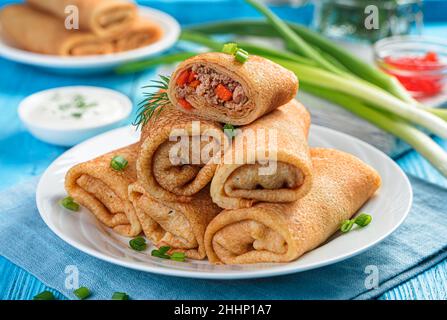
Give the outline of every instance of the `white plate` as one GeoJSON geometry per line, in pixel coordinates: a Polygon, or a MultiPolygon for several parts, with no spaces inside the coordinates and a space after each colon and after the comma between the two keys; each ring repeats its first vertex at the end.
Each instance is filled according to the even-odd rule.
{"type": "Polygon", "coordinates": [[[150,256],[151,248],[142,253],[130,249],[128,245],[129,238],[119,236],[109,229],[102,226],[84,207],[80,212],[74,213],[68,212],[60,207],[57,202],[66,195],[63,185],[65,174],[70,167],[76,164],[137,141],[138,136],[133,127],[125,127],[113,130],[86,141],[69,150],[53,162],[43,175],[39,183],[36,194],[37,206],[44,221],[58,236],[71,245],[90,255],[115,264],[138,270],[167,275],[196,278],[219,279],[235,279],[273,276],[299,272],[331,264],[356,255],[373,246],[385,238],[401,224],[410,210],[412,199],[412,189],[406,176],[398,166],[387,156],[373,147],[351,136],[323,127],[313,125],[311,128],[310,141],[311,146],[328,147],[351,153],[377,169],[383,180],[383,185],[376,196],[371,199],[361,210],[370,213],[373,217],[373,221],[367,228],[342,235],[335,235],[330,241],[293,262],[282,264],[263,264],[216,266],[204,261],[187,260],[187,262],[176,262],[150,256]]]}
{"type": "Polygon", "coordinates": [[[140,15],[156,23],[162,27],[164,31],[164,35],[159,41],[144,47],[137,49],[114,54],[100,55],[94,55],[82,57],[65,57],[35,53],[19,49],[12,46],[0,35],[0,56],[13,61],[44,68],[54,72],[65,73],[90,73],[103,72],[114,68],[124,63],[143,59],[160,53],[173,46],[177,40],[180,33],[180,27],[177,21],[171,16],[158,10],[140,6],[139,11],[140,15]]]}

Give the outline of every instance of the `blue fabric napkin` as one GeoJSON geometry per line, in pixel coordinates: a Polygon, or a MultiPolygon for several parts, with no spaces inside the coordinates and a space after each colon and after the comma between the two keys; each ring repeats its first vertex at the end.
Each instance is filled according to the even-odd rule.
{"type": "Polygon", "coordinates": [[[70,298],[75,298],[70,290],[65,289],[66,275],[64,271],[67,265],[76,265],[80,272],[80,285],[86,286],[94,292],[92,299],[109,299],[114,291],[128,292],[132,299],[365,299],[377,297],[391,288],[427,269],[447,257],[447,220],[445,216],[447,212],[447,190],[412,177],[411,181],[414,189],[414,204],[411,212],[402,226],[384,241],[362,254],[342,262],[322,268],[292,275],[253,280],[217,281],[180,278],[156,275],[128,269],[110,264],[89,256],[73,248],[57,237],[44,223],[40,217],[35,204],[36,179],[0,193],[0,254],[34,275],[47,285],[54,288],[70,298]],[[369,279],[374,274],[378,274],[380,283],[378,288],[368,289],[369,279]]]}

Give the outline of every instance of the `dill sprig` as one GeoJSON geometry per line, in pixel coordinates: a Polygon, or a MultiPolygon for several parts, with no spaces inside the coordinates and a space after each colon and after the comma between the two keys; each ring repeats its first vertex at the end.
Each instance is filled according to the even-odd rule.
{"type": "Polygon", "coordinates": [[[137,116],[133,124],[138,127],[144,127],[154,115],[158,116],[163,109],[165,107],[171,104],[167,92],[170,80],[170,77],[161,75],[159,74],[160,80],[152,80],[150,85],[142,87],[144,89],[153,89],[148,93],[143,93],[145,99],[138,104],[139,107],[137,112],[137,116]]]}

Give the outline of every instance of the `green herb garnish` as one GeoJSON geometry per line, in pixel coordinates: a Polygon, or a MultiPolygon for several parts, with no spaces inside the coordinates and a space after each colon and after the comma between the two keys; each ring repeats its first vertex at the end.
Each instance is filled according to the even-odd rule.
{"type": "Polygon", "coordinates": [[[234,125],[230,124],[225,124],[223,128],[225,134],[230,138],[232,138],[236,136],[236,127],[234,125]]]}
{"type": "Polygon", "coordinates": [[[241,48],[238,48],[238,45],[235,43],[227,43],[223,45],[222,52],[228,54],[233,55],[237,61],[241,63],[245,63],[248,59],[249,55],[247,51],[241,48]]]}
{"type": "Polygon", "coordinates": [[[138,113],[136,119],[133,124],[138,127],[142,127],[146,125],[153,116],[158,116],[164,107],[171,105],[167,92],[169,86],[170,78],[159,74],[160,80],[151,80],[152,84],[142,87],[151,89],[154,92],[148,93],[144,93],[145,97],[143,101],[139,103],[139,108],[137,112],[138,113]]]}
{"type": "Polygon", "coordinates": [[[125,293],[121,292],[114,292],[112,296],[112,300],[129,300],[129,295],[125,293]]]}
{"type": "Polygon", "coordinates": [[[137,237],[135,238],[130,240],[129,242],[129,246],[133,249],[137,251],[143,251],[145,250],[147,246],[146,241],[143,237],[137,237]]]}
{"type": "Polygon", "coordinates": [[[33,297],[33,300],[55,300],[55,297],[53,293],[49,291],[44,291],[38,294],[33,297]]]}
{"type": "Polygon", "coordinates": [[[357,217],[355,218],[354,223],[360,227],[364,227],[368,225],[372,220],[372,216],[368,214],[362,213],[357,217]]]}
{"type": "Polygon", "coordinates": [[[238,47],[236,43],[227,43],[223,45],[222,52],[228,54],[235,55],[237,50],[238,50],[238,47]]]}
{"type": "Polygon", "coordinates": [[[349,232],[352,228],[354,224],[361,228],[368,226],[372,220],[372,216],[368,214],[362,213],[360,215],[352,219],[343,221],[340,227],[340,231],[344,233],[345,233],[349,232]]]}
{"type": "Polygon", "coordinates": [[[72,211],[77,211],[80,209],[80,205],[79,204],[75,202],[73,198],[69,196],[67,196],[59,201],[59,204],[65,208],[72,211]]]}
{"type": "Polygon", "coordinates": [[[123,157],[119,155],[113,157],[110,164],[111,168],[117,171],[123,171],[128,165],[128,161],[123,157]]]}
{"type": "Polygon", "coordinates": [[[185,260],[185,253],[181,252],[175,252],[171,254],[170,259],[175,261],[184,262],[185,260]]]}
{"type": "Polygon", "coordinates": [[[82,300],[88,298],[91,294],[90,290],[86,287],[81,287],[73,291],[73,292],[78,298],[82,300]]]}
{"type": "Polygon", "coordinates": [[[238,62],[243,63],[244,63],[248,60],[249,56],[247,51],[244,50],[239,48],[236,52],[235,54],[235,58],[238,62]]]}
{"type": "Polygon", "coordinates": [[[347,220],[343,221],[343,222],[340,228],[340,230],[341,232],[346,233],[350,231],[351,230],[354,223],[354,221],[352,220],[347,220]]]}
{"type": "Polygon", "coordinates": [[[165,259],[170,259],[175,261],[184,262],[186,257],[184,252],[173,252],[172,254],[168,254],[168,252],[171,248],[168,246],[163,246],[156,250],[152,250],[151,255],[157,257],[165,259]]]}

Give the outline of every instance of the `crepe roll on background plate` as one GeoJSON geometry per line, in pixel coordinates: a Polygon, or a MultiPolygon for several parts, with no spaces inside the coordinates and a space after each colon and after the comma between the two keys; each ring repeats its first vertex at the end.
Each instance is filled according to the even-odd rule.
{"type": "Polygon", "coordinates": [[[288,262],[296,259],[305,253],[319,246],[338,230],[343,221],[351,218],[376,191],[380,187],[381,181],[380,177],[375,170],[354,156],[343,152],[330,149],[318,149],[311,149],[314,171],[314,179],[312,190],[303,198],[295,202],[286,204],[260,203],[250,208],[234,210],[226,210],[219,214],[208,226],[205,236],[205,242],[208,258],[212,263],[241,264],[269,262],[288,262]]]}
{"type": "Polygon", "coordinates": [[[27,5],[11,5],[3,8],[0,12],[0,23],[2,34],[14,45],[25,50],[44,54],[68,56],[80,56],[113,53],[114,48],[112,42],[100,39],[92,33],[84,32],[77,30],[67,30],[64,25],[64,21],[42,12],[33,9],[27,5]]]}
{"type": "Polygon", "coordinates": [[[137,171],[139,183],[149,194],[158,200],[187,202],[191,200],[191,196],[197,193],[210,183],[217,165],[213,158],[221,155],[225,145],[226,137],[219,123],[198,118],[197,116],[185,114],[170,106],[165,106],[158,116],[154,116],[143,126],[141,136],[141,148],[137,162],[137,171]]]}
{"type": "Polygon", "coordinates": [[[124,31],[120,33],[116,36],[114,36],[114,41],[115,51],[118,52],[136,49],[153,43],[159,40],[163,35],[163,30],[160,26],[142,18],[138,18],[138,19],[124,31]]]}
{"type": "Polygon", "coordinates": [[[136,181],[136,175],[135,164],[139,148],[138,143],[124,148],[116,150],[86,162],[81,163],[73,167],[67,172],[65,180],[65,188],[68,194],[77,202],[90,210],[101,223],[111,228],[118,233],[125,236],[135,236],[142,232],[141,226],[132,204],[128,197],[128,188],[130,184],[136,181]],[[127,167],[122,171],[117,171],[111,168],[111,160],[118,155],[124,157],[128,162],[127,167]]]}
{"type": "Polygon", "coordinates": [[[69,8],[77,7],[76,13],[79,14],[79,28],[84,31],[89,31],[101,36],[114,34],[122,31],[131,26],[137,15],[137,9],[135,5],[129,1],[117,0],[25,0],[32,6],[55,16],[64,21],[71,12],[69,8]]]}
{"type": "Polygon", "coordinates": [[[129,197],[134,205],[138,217],[143,229],[145,235],[156,247],[169,246],[173,252],[184,252],[188,258],[197,259],[204,259],[206,255],[204,243],[204,236],[206,228],[209,223],[222,209],[213,204],[209,195],[209,188],[205,188],[195,195],[189,203],[158,201],[148,195],[148,193],[137,182],[129,187],[129,197]]]}
{"type": "Polygon", "coordinates": [[[298,80],[292,72],[265,58],[251,55],[245,63],[238,62],[233,55],[213,52],[201,54],[186,60],[180,64],[172,75],[168,92],[171,102],[183,111],[199,115],[205,118],[235,125],[243,125],[251,123],[258,118],[284,104],[296,96],[298,88],[298,80]]]}
{"type": "Polygon", "coordinates": [[[226,151],[224,159],[218,166],[211,185],[211,195],[214,202],[221,207],[227,209],[233,209],[250,207],[257,202],[291,202],[305,196],[312,186],[312,166],[307,139],[310,122],[310,115],[303,105],[293,99],[285,105],[237,131],[232,143],[231,150],[226,151]]]}

